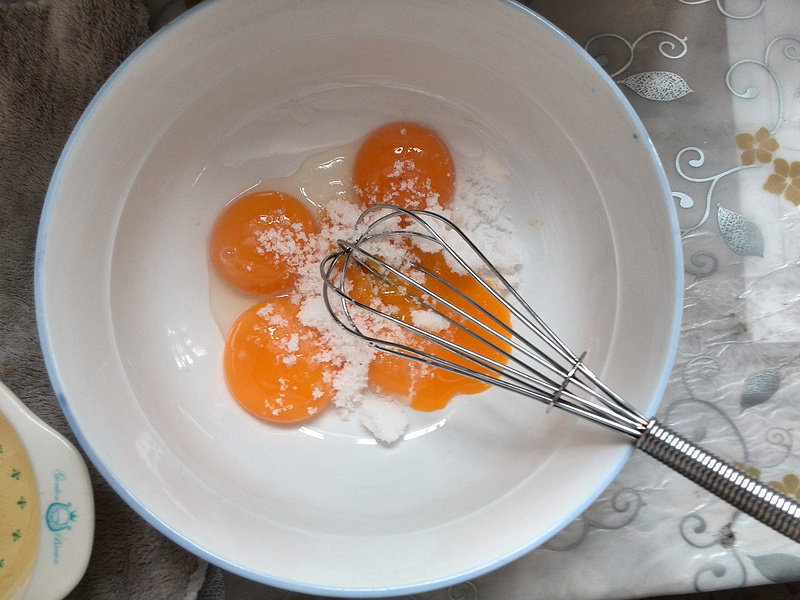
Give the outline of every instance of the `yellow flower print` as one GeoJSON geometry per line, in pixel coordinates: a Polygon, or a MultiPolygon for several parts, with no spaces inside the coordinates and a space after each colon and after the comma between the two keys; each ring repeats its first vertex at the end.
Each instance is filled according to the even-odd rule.
{"type": "Polygon", "coordinates": [[[742,463],[738,462],[734,462],[733,465],[755,479],[761,479],[761,473],[760,469],[756,468],[757,467],[748,466],[742,463]]]}
{"type": "Polygon", "coordinates": [[[765,127],[761,127],[754,135],[749,133],[743,133],[736,136],[736,142],[738,147],[742,150],[741,159],[742,164],[746,166],[754,164],[757,160],[762,163],[768,163],[772,161],[773,154],[779,147],[779,143],[769,132],[765,127]]]}
{"type": "Polygon", "coordinates": [[[796,206],[800,206],[800,161],[794,161],[791,163],[781,157],[774,160],[774,173],[769,176],[763,187],[767,191],[776,195],[783,195],[796,206]]]}
{"type": "Polygon", "coordinates": [[[770,482],[769,485],[781,492],[787,495],[800,499],[800,478],[795,474],[787,474],[780,482],[774,481],[770,482]]]}

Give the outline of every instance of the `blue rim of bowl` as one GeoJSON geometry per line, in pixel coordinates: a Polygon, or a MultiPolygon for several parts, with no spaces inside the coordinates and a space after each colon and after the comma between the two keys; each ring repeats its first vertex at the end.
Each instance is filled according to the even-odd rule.
{"type": "MultiPolygon", "coordinates": [[[[127,489],[95,451],[72,411],[60,378],[57,361],[50,346],[50,338],[42,302],[45,269],[43,264],[52,208],[58,194],[59,182],[71,154],[71,150],[86,124],[92,117],[96,106],[103,102],[105,95],[126,73],[128,67],[175,28],[179,27],[219,0],[207,0],[177,17],[154,34],[140,46],[123,62],[103,85],[88,105],[71,134],[58,161],[46,195],[38,232],[34,266],[34,289],[37,326],[45,363],[58,401],[81,447],[104,478],[119,496],[153,527],[188,551],[204,560],[232,573],[263,584],[306,594],[321,594],[334,597],[371,598],[420,593],[457,584],[496,570],[528,553],[582,514],[614,480],[634,451],[633,443],[609,470],[606,478],[563,522],[554,524],[552,528],[540,537],[487,564],[444,578],[425,581],[412,585],[369,589],[319,586],[252,571],[215,554],[193,542],[158,518],[127,489]]],[[[555,25],[531,9],[511,0],[498,0],[498,2],[519,10],[521,18],[531,18],[548,29],[577,54],[582,55],[593,70],[606,84],[626,114],[656,169],[660,184],[660,197],[671,205],[671,190],[654,145],[641,120],[626,97],[599,64],[575,41],[555,25]]],[[[679,342],[684,290],[684,272],[679,260],[682,255],[678,219],[674,210],[668,210],[675,265],[675,291],[672,327],[667,355],[655,393],[643,413],[649,417],[654,414],[667,387],[679,342]]]]}

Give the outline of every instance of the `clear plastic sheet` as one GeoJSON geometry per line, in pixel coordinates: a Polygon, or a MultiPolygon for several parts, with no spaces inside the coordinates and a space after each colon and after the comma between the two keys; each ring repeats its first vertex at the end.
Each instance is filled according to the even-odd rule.
{"type": "MultiPolygon", "coordinates": [[[[800,498],[800,448],[798,444],[800,381],[800,157],[800,27],[795,0],[632,2],[625,0],[578,0],[568,3],[530,0],[525,3],[568,33],[603,65],[640,115],[652,137],[667,173],[683,235],[686,287],[683,329],[672,377],[657,417],[691,440],[800,498]]],[[[540,548],[494,572],[451,588],[408,596],[420,600],[506,600],[634,598],[753,586],[800,579],[800,548],[642,454],[636,452],[614,482],[583,515],[540,548]]],[[[227,578],[229,592],[242,599],[288,600],[308,597],[227,578]]],[[[778,597],[756,592],[741,597],[778,597]]]]}

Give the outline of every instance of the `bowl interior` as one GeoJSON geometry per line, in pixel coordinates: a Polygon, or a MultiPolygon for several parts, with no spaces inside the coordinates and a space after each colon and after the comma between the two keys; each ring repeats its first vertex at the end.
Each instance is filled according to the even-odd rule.
{"type": "Polygon", "coordinates": [[[92,103],[66,148],[48,195],[37,257],[37,302],[45,354],[57,392],[82,444],[112,485],[154,525],[191,550],[242,575],[287,588],[330,594],[384,595],[434,587],[486,571],[539,544],[578,514],[610,481],[630,451],[628,440],[498,390],[456,399],[444,411],[412,414],[407,439],[390,447],[379,446],[356,421],[343,421],[333,410],[300,427],[275,427],[256,421],[233,404],[221,375],[223,336],[211,310],[206,244],[211,224],[227,201],[263,180],[292,174],[309,154],[355,141],[383,122],[406,119],[430,124],[444,136],[456,159],[459,183],[478,173],[490,175],[515,225],[515,237],[526,258],[519,288],[554,329],[623,395],[645,412],[653,411],[663,389],[676,338],[681,287],[675,226],[666,186],[645,132],[615,88],[573,43],[528,11],[512,3],[463,0],[394,2],[345,0],[335,3],[253,2],[205,4],[156,36],[128,60],[92,103]]]}

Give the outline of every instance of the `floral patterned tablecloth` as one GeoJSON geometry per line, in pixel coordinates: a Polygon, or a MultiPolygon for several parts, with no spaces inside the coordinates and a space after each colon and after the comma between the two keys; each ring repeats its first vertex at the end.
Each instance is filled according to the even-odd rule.
{"type": "MultiPolygon", "coordinates": [[[[719,455],[730,458],[791,495],[800,495],[797,431],[800,382],[800,211],[800,7],[795,0],[686,0],[635,2],[570,2],[572,13],[553,1],[527,3],[562,28],[599,61],[623,91],[650,132],[668,176],[682,231],[686,277],[683,328],[673,376],[658,414],[662,420],[719,455]]],[[[800,579],[800,548],[641,456],[635,455],[611,487],[582,517],[542,548],[489,579],[495,586],[480,597],[505,598],[535,581],[527,598],[621,598],[746,586],[800,579]]]]}
{"type": "MultiPolygon", "coordinates": [[[[681,340],[671,381],[658,415],[662,421],[713,452],[735,462],[789,494],[800,498],[800,187],[800,4],[795,0],[529,0],[525,3],[568,33],[602,65],[633,105],[652,137],[666,171],[682,231],[686,277],[685,307],[681,340]]],[[[584,514],[544,546],[500,570],[452,588],[406,597],[418,600],[525,600],[633,598],[800,580],[800,547],[752,520],[642,454],[636,453],[607,491],[584,514]]],[[[226,577],[232,597],[274,600],[309,598],[226,577]]]]}

